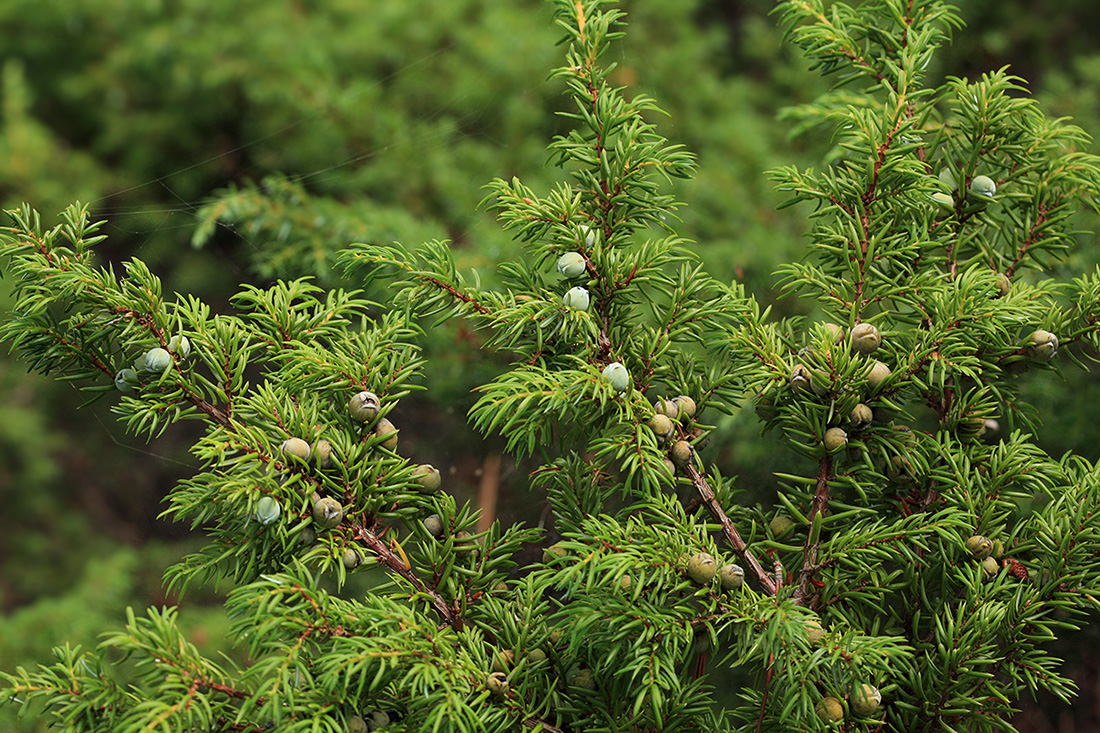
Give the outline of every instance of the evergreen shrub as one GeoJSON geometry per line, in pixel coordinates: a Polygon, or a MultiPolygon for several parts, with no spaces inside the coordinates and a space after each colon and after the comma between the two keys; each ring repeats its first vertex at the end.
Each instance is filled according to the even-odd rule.
{"type": "Polygon", "coordinates": [[[666,183],[692,174],[692,155],[662,138],[657,103],[614,84],[602,55],[621,31],[622,14],[600,0],[555,0],[567,58],[553,76],[569,89],[571,128],[549,145],[565,179],[541,193],[517,179],[492,181],[485,202],[523,245],[524,257],[500,264],[498,289],[460,272],[443,240],[417,247],[354,244],[340,258],[351,277],[387,283],[391,297],[380,306],[352,289],[323,290],[306,279],[242,287],[226,314],[189,295],[165,297],[158,278],[137,258],[117,272],[93,262],[101,228],[77,205],[50,228],[28,206],[14,212],[2,248],[18,296],[0,335],[34,369],[77,383],[92,399],[108,397],[129,431],[154,437],[178,420],[198,420],[206,430],[192,450],[203,469],[173,490],[166,514],[207,530],[209,543],[165,573],[174,592],[209,579],[233,584],[224,604],[245,662],[206,657],[181,634],[173,607],[134,612],[95,649],[57,648],[53,662],[5,673],[2,703],[42,712],[49,723],[71,731],[673,730],[1007,730],[1016,699],[1044,688],[1068,701],[1075,689],[1044,644],[1079,627],[1098,597],[1100,470],[1073,453],[1053,459],[1032,442],[1043,408],[1019,400],[1018,375],[1076,363],[1098,346],[1099,271],[1065,282],[1051,274],[1077,243],[1067,224],[1075,208],[1096,203],[1100,165],[1079,128],[1044,115],[1007,71],[926,87],[922,74],[959,20],[941,0],[880,0],[859,5],[785,0],[779,13],[789,37],[836,86],[793,116],[834,136],[835,146],[820,169],[779,168],[771,178],[811,221],[807,256],[782,268],[786,290],[818,306],[822,319],[775,318],[740,286],[713,279],[675,228],[678,206],[666,183]],[[469,418],[479,431],[501,434],[511,452],[538,462],[530,485],[553,509],[549,528],[476,526],[477,515],[403,449],[392,409],[420,384],[422,324],[460,318],[512,366],[480,388],[469,418]],[[715,416],[752,408],[791,470],[778,475],[772,500],[754,504],[707,454],[715,416]],[[365,595],[342,592],[352,572],[375,580],[365,595]]]}

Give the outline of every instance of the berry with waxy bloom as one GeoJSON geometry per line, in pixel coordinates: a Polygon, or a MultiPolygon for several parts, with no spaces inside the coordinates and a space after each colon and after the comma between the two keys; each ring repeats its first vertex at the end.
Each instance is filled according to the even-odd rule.
{"type": "Polygon", "coordinates": [[[568,279],[578,278],[587,271],[587,265],[584,255],[578,252],[567,252],[558,259],[556,267],[558,272],[568,279]]]}
{"type": "Polygon", "coordinates": [[[588,290],[583,287],[577,286],[566,292],[562,300],[563,304],[568,308],[579,311],[587,311],[590,304],[590,296],[588,290]]]}
{"type": "Polygon", "coordinates": [[[165,371],[172,362],[172,355],[166,350],[160,347],[156,347],[146,352],[142,358],[141,363],[142,371],[149,373],[160,373],[165,371]]]}
{"type": "Polygon", "coordinates": [[[257,502],[254,514],[257,521],[263,525],[268,525],[276,521],[280,515],[281,511],[280,504],[273,498],[269,496],[263,496],[257,502]]]}
{"type": "Polygon", "coordinates": [[[613,390],[619,393],[625,392],[630,387],[631,379],[630,373],[621,362],[616,361],[609,364],[603,369],[601,374],[602,378],[610,384],[613,390]]]}
{"type": "Polygon", "coordinates": [[[945,166],[945,167],[941,169],[938,175],[939,180],[949,191],[953,191],[957,189],[957,184],[955,174],[950,168],[945,166]]]}
{"type": "Polygon", "coordinates": [[[125,368],[118,371],[114,378],[114,383],[117,390],[124,393],[131,393],[135,387],[139,384],[139,379],[135,370],[129,368],[125,368]]]}
{"type": "Polygon", "coordinates": [[[181,335],[172,336],[167,346],[167,351],[176,355],[181,359],[186,359],[189,357],[191,350],[189,339],[185,336],[181,335]]]}
{"type": "Polygon", "coordinates": [[[581,225],[580,229],[585,241],[586,246],[591,247],[595,244],[597,234],[597,230],[586,225],[581,225]]]}
{"type": "Polygon", "coordinates": [[[976,195],[988,197],[992,198],[997,189],[995,182],[987,176],[983,175],[978,175],[973,178],[969,188],[970,192],[976,195]]]}
{"type": "Polygon", "coordinates": [[[948,212],[953,211],[955,207],[955,200],[950,194],[941,192],[936,192],[930,195],[930,197],[943,211],[948,212]]]}

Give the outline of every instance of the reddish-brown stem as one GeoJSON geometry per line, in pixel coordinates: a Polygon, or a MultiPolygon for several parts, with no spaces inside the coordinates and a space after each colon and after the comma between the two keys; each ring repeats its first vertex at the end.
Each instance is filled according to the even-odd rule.
{"type": "Polygon", "coordinates": [[[804,555],[798,588],[795,592],[795,602],[804,606],[814,594],[812,590],[813,579],[817,569],[820,545],[820,529],[814,530],[815,517],[824,513],[829,497],[829,480],[832,468],[832,458],[827,455],[820,459],[816,488],[808,517],[811,528],[804,546],[804,555]]]}
{"type": "Polygon", "coordinates": [[[419,577],[405,563],[404,559],[397,555],[381,538],[378,534],[364,526],[359,526],[355,533],[379,559],[389,569],[407,580],[416,590],[427,598],[432,606],[441,615],[445,622],[457,631],[461,631],[463,627],[463,621],[456,608],[448,604],[445,599],[434,590],[427,587],[419,577]]]}
{"type": "Polygon", "coordinates": [[[778,589],[776,582],[762,566],[749,549],[744,541],[716,499],[713,491],[706,480],[699,472],[694,465],[689,463],[683,469],[710,512],[722,527],[723,533],[734,550],[749,567],[751,572],[758,582],[763,592],[769,595],[775,595],[778,589]]]}

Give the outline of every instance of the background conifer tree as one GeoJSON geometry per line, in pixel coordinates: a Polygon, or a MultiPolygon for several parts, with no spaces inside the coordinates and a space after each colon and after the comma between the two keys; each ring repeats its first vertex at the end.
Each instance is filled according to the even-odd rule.
{"type": "Polygon", "coordinates": [[[209,544],[166,572],[170,589],[209,579],[233,583],[225,605],[246,661],[211,660],[181,636],[173,608],[133,613],[94,650],[59,647],[51,664],[4,674],[3,704],[44,707],[50,723],[72,731],[653,730],[1006,730],[1014,699],[1042,688],[1068,699],[1074,690],[1043,643],[1077,626],[1096,600],[1100,472],[1083,458],[1047,456],[1031,442],[1043,411],[1018,400],[1020,373],[1080,359],[1096,346],[1100,272],[1063,283],[1056,267],[1075,244],[1070,215],[1097,195],[1100,166],[1077,127],[1045,117],[1007,71],[925,87],[923,72],[958,20],[942,2],[781,3],[781,21],[818,69],[839,81],[833,92],[790,113],[802,128],[824,128],[836,142],[821,170],[779,169],[772,177],[813,222],[807,256],[783,269],[788,290],[820,305],[820,320],[774,319],[739,287],[716,281],[674,231],[678,205],[663,184],[692,173],[692,156],[661,137],[657,103],[614,86],[602,56],[621,31],[622,14],[603,1],[555,2],[567,53],[555,75],[569,90],[571,130],[551,143],[552,160],[565,174],[556,188],[538,193],[516,180],[494,180],[485,201],[524,245],[524,258],[500,264],[501,289],[490,289],[456,268],[446,241],[416,247],[353,245],[340,258],[352,277],[387,284],[393,298],[379,306],[359,291],[321,289],[306,279],[240,289],[227,315],[190,296],[164,297],[158,278],[137,258],[117,273],[94,262],[100,227],[75,205],[51,228],[27,207],[13,213],[2,247],[18,298],[0,334],[32,368],[78,383],[91,399],[108,396],[128,430],[151,437],[184,418],[204,424],[193,453],[203,469],[173,490],[166,514],[208,530],[209,544]],[[553,508],[549,529],[498,526],[476,533],[476,512],[455,502],[432,468],[400,453],[400,429],[386,417],[419,383],[423,324],[462,318],[512,366],[480,388],[470,421],[534,464],[530,484],[553,508]],[[767,504],[750,505],[707,454],[715,417],[751,406],[790,465],[767,504]],[[367,577],[369,593],[347,593],[349,573],[367,577]]]}

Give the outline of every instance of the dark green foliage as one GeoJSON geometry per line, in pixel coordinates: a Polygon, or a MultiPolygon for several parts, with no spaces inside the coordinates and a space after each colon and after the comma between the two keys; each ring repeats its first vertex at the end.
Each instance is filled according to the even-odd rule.
{"type": "MultiPolygon", "coordinates": [[[[1043,644],[1078,627],[1100,592],[1100,469],[1074,453],[1054,460],[1033,442],[1044,409],[1021,401],[1020,374],[1084,362],[1099,345],[1100,271],[1066,282],[1057,269],[1076,245],[1070,216],[1100,193],[1100,164],[1078,127],[1047,118],[1006,71],[939,84],[924,73],[959,18],[940,0],[881,0],[856,7],[793,0],[779,6],[788,35],[837,88],[787,114],[803,129],[833,136],[824,167],[776,169],[777,188],[810,219],[808,254],[782,267],[782,284],[824,317],[774,317],[739,285],[713,276],[677,231],[678,201],[669,188],[694,170],[692,155],[663,136],[657,103],[624,87],[606,54],[622,34],[622,13],[600,0],[556,0],[555,19],[567,51],[552,79],[567,89],[566,127],[549,145],[562,180],[494,179],[484,201],[519,245],[491,280],[460,266],[447,240],[416,247],[373,241],[351,245],[338,256],[351,282],[366,281],[370,293],[291,278],[263,287],[243,285],[223,314],[194,296],[163,297],[161,281],[137,258],[115,270],[92,261],[102,228],[76,205],[51,229],[25,206],[0,240],[16,296],[0,335],[31,368],[73,382],[93,399],[109,395],[130,432],[154,436],[184,418],[202,425],[191,451],[199,470],[172,490],[166,515],[204,529],[209,543],[166,571],[169,588],[183,590],[199,579],[232,583],[225,605],[242,659],[216,661],[184,638],[174,609],[151,608],[90,650],[58,648],[53,664],[4,672],[6,705],[45,707],[48,720],[73,731],[241,730],[344,731],[353,715],[387,711],[390,730],[835,730],[814,712],[826,697],[841,699],[846,730],[1007,730],[1016,699],[1043,689],[1068,702],[1075,689],[1043,644]],[[506,368],[477,388],[470,423],[539,465],[530,475],[552,510],[550,531],[496,524],[477,532],[477,512],[416,482],[417,461],[378,428],[423,381],[422,325],[461,320],[506,368]],[[742,415],[753,400],[771,450],[790,459],[776,486],[753,486],[724,474],[709,447],[716,415],[742,415]],[[699,554],[744,565],[745,585],[729,592],[699,566],[699,554]],[[380,408],[370,420],[348,414],[348,398],[364,389],[378,395],[380,408]],[[861,711],[854,694],[868,684],[883,694],[882,707],[861,711]],[[566,253],[579,253],[584,269],[568,279],[554,269],[566,253]],[[850,330],[869,322],[882,336],[851,349],[850,330]],[[966,545],[973,534],[994,542],[992,556],[979,561],[966,545]],[[695,416],[664,405],[679,395],[694,401],[695,416]],[[588,306],[563,303],[564,292],[584,287],[588,306]],[[869,405],[873,420],[849,424],[855,405],[869,405]],[[824,435],[839,427],[848,443],[825,448],[824,435]],[[332,465],[316,460],[318,440],[331,443],[332,465]],[[657,410],[670,417],[671,433],[650,427],[657,410]],[[366,593],[350,593],[349,573],[365,579],[366,593]],[[718,688],[731,674],[747,682],[731,691],[718,688]],[[115,377],[132,364],[137,379],[115,377]]],[[[416,224],[388,208],[311,196],[296,181],[273,180],[210,202],[198,241],[219,221],[247,224],[280,240],[265,275],[302,267],[322,274],[360,217],[412,230],[416,224]]]]}

